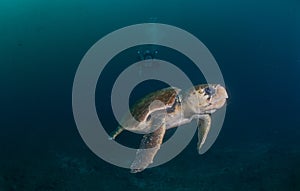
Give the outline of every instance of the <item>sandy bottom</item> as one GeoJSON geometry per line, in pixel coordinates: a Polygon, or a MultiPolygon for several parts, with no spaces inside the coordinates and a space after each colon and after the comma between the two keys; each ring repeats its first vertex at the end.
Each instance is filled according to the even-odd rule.
{"type": "Polygon", "coordinates": [[[191,145],[173,160],[159,167],[148,169],[141,173],[135,174],[130,174],[128,169],[122,169],[106,163],[91,153],[86,147],[78,148],[74,147],[73,151],[68,152],[49,149],[47,152],[38,152],[38,150],[22,155],[27,157],[2,158],[0,162],[0,191],[7,191],[21,190],[30,191],[41,191],[60,190],[64,191],[85,190],[89,191],[100,190],[147,190],[151,191],[156,190],[175,190],[186,191],[193,190],[208,191],[231,190],[254,191],[252,190],[267,191],[281,191],[300,190],[300,149],[292,146],[277,146],[264,143],[239,145],[238,147],[225,147],[217,146],[202,156],[197,155],[196,150],[191,145]]]}

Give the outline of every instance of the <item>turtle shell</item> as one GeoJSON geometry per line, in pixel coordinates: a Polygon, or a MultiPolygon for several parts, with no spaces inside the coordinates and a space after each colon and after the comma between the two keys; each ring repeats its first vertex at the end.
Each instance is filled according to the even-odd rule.
{"type": "Polygon", "coordinates": [[[146,118],[151,111],[150,110],[164,109],[165,108],[160,105],[156,107],[150,109],[150,105],[153,101],[158,100],[165,104],[166,108],[171,108],[175,102],[176,100],[177,95],[181,90],[177,88],[173,87],[169,87],[169,88],[162,89],[149,94],[144,97],[138,101],[133,105],[130,110],[133,117],[140,122],[146,120],[146,118]]]}

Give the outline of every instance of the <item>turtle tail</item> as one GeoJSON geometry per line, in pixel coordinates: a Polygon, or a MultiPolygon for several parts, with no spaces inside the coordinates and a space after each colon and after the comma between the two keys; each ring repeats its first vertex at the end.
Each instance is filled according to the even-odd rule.
{"type": "Polygon", "coordinates": [[[114,140],[124,129],[122,126],[118,126],[116,130],[111,133],[110,138],[110,139],[114,140]]]}

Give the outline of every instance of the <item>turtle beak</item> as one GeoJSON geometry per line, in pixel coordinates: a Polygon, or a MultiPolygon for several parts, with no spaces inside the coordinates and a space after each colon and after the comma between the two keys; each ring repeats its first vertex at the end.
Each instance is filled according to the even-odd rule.
{"type": "Polygon", "coordinates": [[[215,87],[215,91],[216,93],[215,94],[210,100],[213,107],[213,108],[218,109],[224,106],[224,104],[225,104],[228,97],[227,91],[226,90],[223,86],[219,85],[216,85],[215,87]]]}
{"type": "Polygon", "coordinates": [[[227,91],[226,90],[223,86],[219,85],[216,86],[216,91],[220,98],[221,99],[227,99],[228,97],[227,91]]]}

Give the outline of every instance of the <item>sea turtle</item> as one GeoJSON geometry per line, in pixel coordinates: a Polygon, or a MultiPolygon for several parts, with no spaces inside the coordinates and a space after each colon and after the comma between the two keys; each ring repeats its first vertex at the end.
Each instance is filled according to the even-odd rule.
{"type": "Polygon", "coordinates": [[[211,125],[211,119],[210,114],[221,108],[225,103],[228,96],[225,88],[218,84],[200,84],[186,91],[181,91],[180,89],[173,87],[166,88],[149,94],[135,103],[131,109],[131,115],[127,114],[124,118],[123,126],[119,126],[111,135],[111,139],[115,139],[118,134],[125,130],[144,134],[135,158],[130,168],[132,173],[143,171],[148,165],[152,163],[154,158],[162,143],[165,132],[168,129],[189,123],[194,119],[198,119],[198,141],[197,148],[199,152],[205,141],[211,125]]]}

